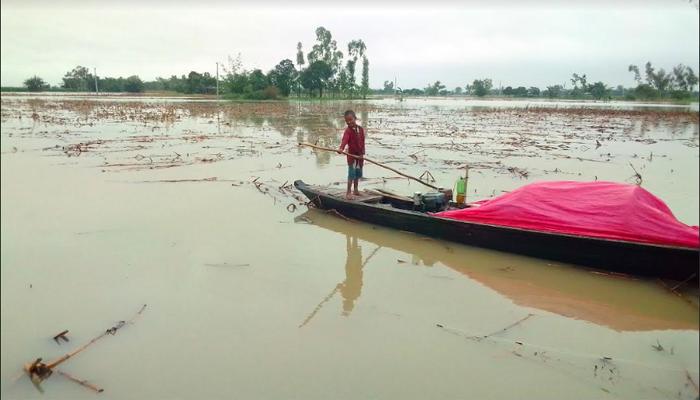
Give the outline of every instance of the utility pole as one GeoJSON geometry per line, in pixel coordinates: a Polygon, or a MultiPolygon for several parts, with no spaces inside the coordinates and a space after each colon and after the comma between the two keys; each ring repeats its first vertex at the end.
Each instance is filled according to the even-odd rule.
{"type": "Polygon", "coordinates": [[[216,62],[216,87],[217,99],[217,103],[219,100],[219,64],[220,63],[216,62]]]}
{"type": "Polygon", "coordinates": [[[98,82],[96,71],[96,67],[94,67],[94,74],[95,84],[96,94],[99,95],[98,82]]]}
{"type": "Polygon", "coordinates": [[[397,80],[395,76],[394,89],[394,95],[396,98],[397,92],[397,80]]]}

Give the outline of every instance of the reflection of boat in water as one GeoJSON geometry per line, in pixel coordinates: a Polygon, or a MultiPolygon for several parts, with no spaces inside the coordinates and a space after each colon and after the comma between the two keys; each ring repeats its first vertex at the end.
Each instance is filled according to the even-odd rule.
{"type": "Polygon", "coordinates": [[[579,186],[593,183],[563,182],[538,183],[529,185],[476,207],[439,213],[435,215],[413,210],[413,199],[383,193],[350,201],[333,189],[307,185],[298,179],[294,184],[317,208],[336,211],[349,218],[463,244],[546,259],[630,275],[699,282],[699,254],[697,229],[679,223],[662,202],[640,188],[602,182],[584,188],[579,186]],[[513,199],[512,194],[521,190],[527,195],[513,199]],[[547,184],[558,187],[547,191],[542,188],[547,184]],[[585,202],[578,203],[577,195],[585,197],[585,202]],[[576,190],[561,189],[567,185],[576,190]],[[556,230],[563,226],[566,232],[556,230]],[[597,187],[606,184],[611,187],[597,187]],[[559,197],[547,196],[553,193],[559,197]],[[510,195],[509,200],[501,200],[510,195]]]}
{"type": "MultiPolygon", "coordinates": [[[[696,310],[651,282],[599,275],[585,270],[552,265],[545,261],[474,248],[449,248],[440,242],[370,225],[351,223],[315,210],[311,210],[296,218],[297,222],[309,220],[319,227],[383,247],[390,248],[412,255],[412,264],[429,266],[440,263],[476,281],[508,298],[519,306],[535,308],[567,317],[584,320],[620,331],[639,331],[673,329],[684,329],[697,330],[699,318],[696,310]]],[[[359,296],[362,280],[347,274],[345,283],[355,278],[355,293],[359,296]]],[[[361,264],[358,260],[357,265],[363,267],[366,261],[361,264]]]]}

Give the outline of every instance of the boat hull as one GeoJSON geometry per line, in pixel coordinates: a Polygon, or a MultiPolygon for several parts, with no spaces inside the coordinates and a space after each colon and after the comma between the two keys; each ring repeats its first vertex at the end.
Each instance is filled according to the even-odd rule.
{"type": "Polygon", "coordinates": [[[397,209],[378,204],[365,203],[344,199],[327,194],[300,181],[293,183],[319,209],[334,210],[348,218],[462,244],[556,261],[601,270],[631,275],[684,281],[696,274],[690,281],[697,284],[700,267],[700,252],[695,249],[592,238],[474,223],[438,217],[423,213],[397,209]]]}

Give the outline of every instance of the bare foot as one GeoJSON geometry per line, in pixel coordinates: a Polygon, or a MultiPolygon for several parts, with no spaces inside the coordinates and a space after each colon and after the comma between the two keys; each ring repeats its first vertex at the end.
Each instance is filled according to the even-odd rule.
{"type": "Polygon", "coordinates": [[[359,196],[361,196],[361,193],[357,190],[355,190],[354,193],[354,195],[359,196]]]}
{"type": "Polygon", "coordinates": [[[354,198],[352,194],[348,193],[346,195],[346,199],[350,200],[354,200],[354,198]]]}

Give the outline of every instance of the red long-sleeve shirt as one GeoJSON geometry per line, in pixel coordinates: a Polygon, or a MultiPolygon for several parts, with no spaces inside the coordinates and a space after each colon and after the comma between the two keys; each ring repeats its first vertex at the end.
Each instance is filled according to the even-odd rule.
{"type": "MultiPolygon", "coordinates": [[[[344,149],[347,144],[347,153],[359,156],[365,156],[365,138],[364,129],[358,125],[356,126],[357,132],[352,128],[348,127],[344,132],[340,148],[344,149]]],[[[351,156],[347,156],[347,163],[352,164],[358,161],[360,169],[362,168],[364,160],[359,160],[351,156]]]]}

